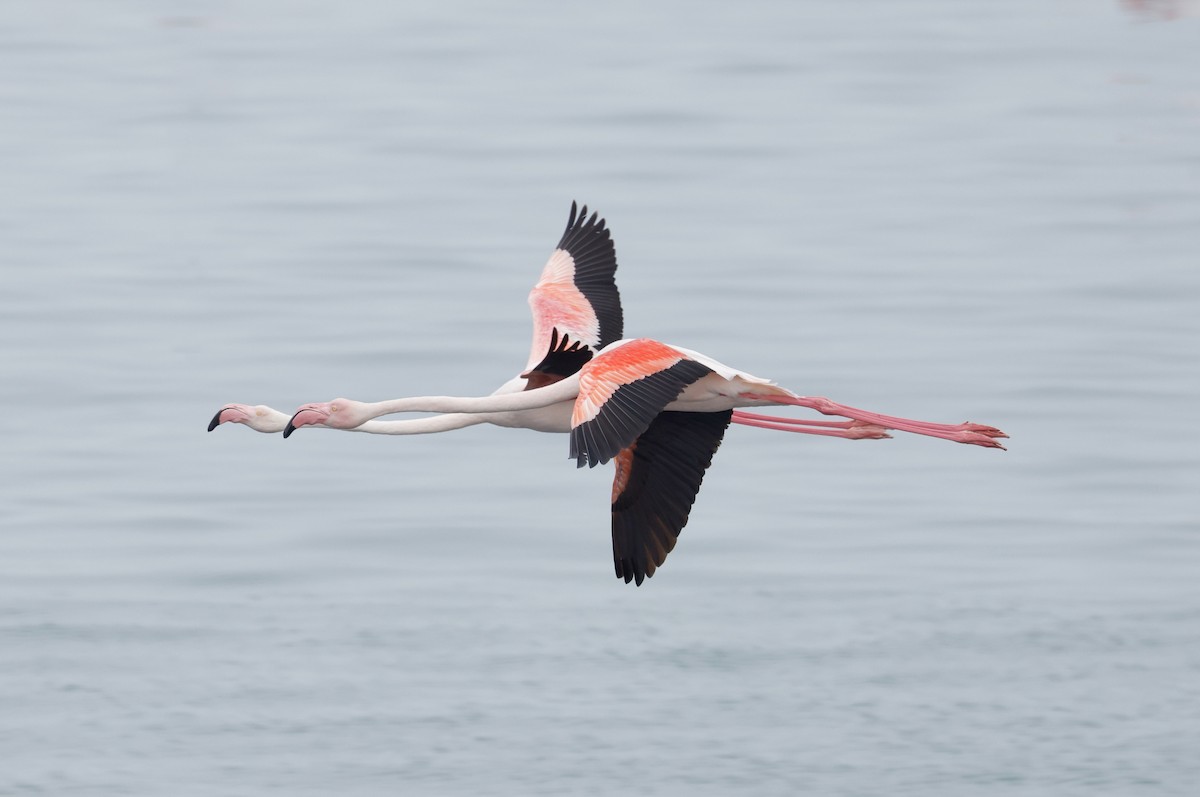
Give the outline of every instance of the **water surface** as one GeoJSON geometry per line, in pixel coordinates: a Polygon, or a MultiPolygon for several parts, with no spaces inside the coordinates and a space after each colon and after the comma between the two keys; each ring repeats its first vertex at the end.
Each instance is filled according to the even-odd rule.
{"type": "Polygon", "coordinates": [[[7,9],[0,20],[0,265],[0,480],[0,792],[18,794],[598,794],[633,789],[645,794],[1189,795],[1200,773],[1200,621],[1197,401],[1200,397],[1200,58],[1188,5],[913,2],[525,6],[283,3],[39,4],[7,9]],[[485,427],[424,439],[307,431],[287,440],[205,423],[229,400],[290,408],[315,399],[489,392],[524,364],[530,326],[523,300],[577,198],[601,210],[615,232],[628,332],[686,345],[797,390],[896,415],[996,423],[1014,435],[1007,454],[917,437],[854,443],[732,428],[674,554],[640,590],[611,578],[606,469],[576,472],[561,437],[485,427]]]}

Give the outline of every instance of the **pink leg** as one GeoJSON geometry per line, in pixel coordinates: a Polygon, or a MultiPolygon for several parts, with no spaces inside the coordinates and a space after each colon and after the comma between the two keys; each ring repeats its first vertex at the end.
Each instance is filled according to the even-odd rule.
{"type": "Polygon", "coordinates": [[[748,426],[773,430],[836,437],[846,439],[882,439],[891,437],[882,426],[855,421],[834,422],[830,421],[807,421],[734,411],[732,422],[748,426]]]}
{"type": "Polygon", "coordinates": [[[846,429],[857,426],[869,425],[859,421],[850,420],[844,421],[830,421],[788,418],[784,417],[746,412],[741,410],[734,410],[734,422],[740,422],[738,418],[763,421],[783,424],[846,429]]]}
{"type": "Polygon", "coordinates": [[[1007,438],[1006,434],[994,427],[974,423],[948,424],[933,423],[878,414],[835,403],[824,397],[799,397],[777,396],[749,393],[742,393],[743,398],[769,401],[773,403],[805,407],[829,415],[837,415],[881,427],[986,447],[1005,448],[993,438],[1007,438]]]}

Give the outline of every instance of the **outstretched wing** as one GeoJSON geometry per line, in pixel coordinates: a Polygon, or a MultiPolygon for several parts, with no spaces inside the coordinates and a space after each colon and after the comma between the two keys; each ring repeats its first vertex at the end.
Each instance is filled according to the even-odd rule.
{"type": "Polygon", "coordinates": [[[708,413],[667,411],[659,413],[637,440],[614,458],[616,469],[612,493],[612,540],[616,576],[640,585],[645,578],[652,576],[675,545],[680,532],[685,525],[704,476],[731,420],[732,410],[708,413]]]}
{"type": "Polygon", "coordinates": [[[637,339],[610,350],[587,363],[580,376],[579,393],[573,409],[570,454],[579,467],[594,467],[615,457],[646,431],[658,415],[689,386],[714,371],[674,348],[650,339],[637,339]]]}
{"type": "MultiPolygon", "coordinates": [[[[528,298],[533,317],[533,339],[525,373],[537,375],[538,383],[543,385],[575,372],[596,351],[623,336],[623,316],[619,292],[615,284],[616,256],[610,232],[595,212],[588,218],[586,205],[579,211],[573,201],[566,230],[528,298]],[[556,347],[569,345],[570,340],[589,350],[589,357],[554,358],[556,347]],[[574,370],[566,374],[539,370],[546,359],[556,359],[556,371],[577,362],[574,370]]],[[[529,387],[534,387],[534,379],[531,375],[529,387]]]]}

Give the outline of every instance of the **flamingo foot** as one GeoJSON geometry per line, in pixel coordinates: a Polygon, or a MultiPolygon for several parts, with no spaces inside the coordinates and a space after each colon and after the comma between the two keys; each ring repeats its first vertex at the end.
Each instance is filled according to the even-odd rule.
{"type": "Polygon", "coordinates": [[[990,448],[997,448],[1001,450],[1007,450],[1003,445],[996,441],[995,437],[1006,438],[1009,436],[1001,433],[995,435],[969,430],[964,430],[942,438],[961,443],[977,445],[990,448]]]}
{"type": "Polygon", "coordinates": [[[965,422],[957,426],[966,431],[976,432],[994,438],[1008,438],[1009,436],[997,428],[990,426],[969,422],[965,422]]]}

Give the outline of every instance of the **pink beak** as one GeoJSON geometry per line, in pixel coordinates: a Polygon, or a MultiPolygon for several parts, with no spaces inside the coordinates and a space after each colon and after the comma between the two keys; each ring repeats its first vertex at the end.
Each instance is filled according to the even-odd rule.
{"type": "Polygon", "coordinates": [[[221,408],[213,417],[208,426],[208,431],[211,432],[218,426],[223,423],[230,422],[246,422],[250,417],[246,408],[240,405],[232,405],[221,408]],[[226,414],[230,414],[228,418],[222,417],[226,414]]]}
{"type": "Polygon", "coordinates": [[[293,416],[286,427],[283,433],[284,438],[289,437],[293,431],[304,426],[322,424],[328,416],[328,410],[322,408],[318,405],[308,405],[298,410],[293,416]]]}

